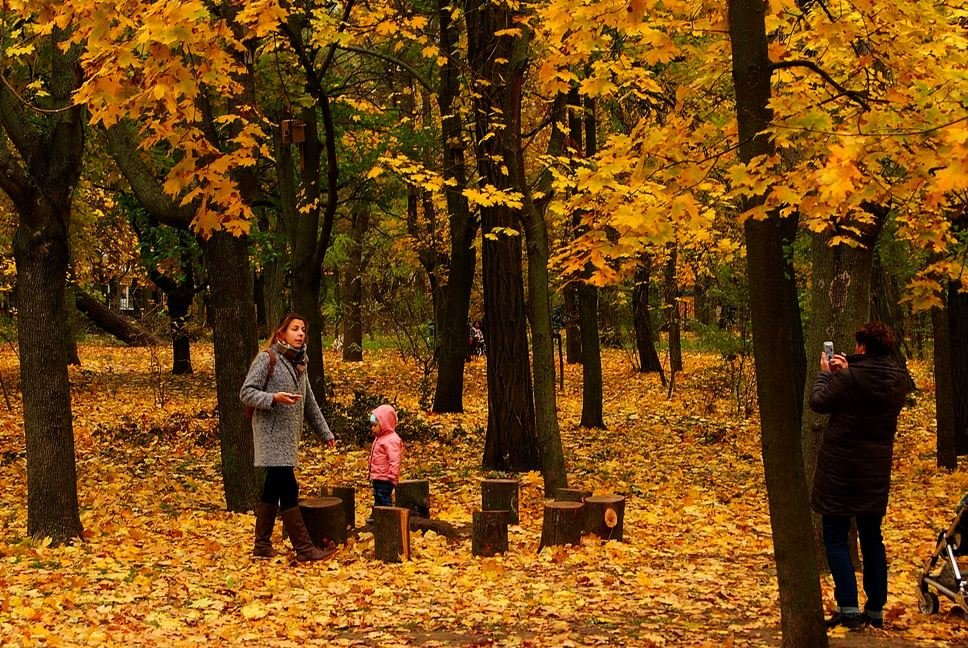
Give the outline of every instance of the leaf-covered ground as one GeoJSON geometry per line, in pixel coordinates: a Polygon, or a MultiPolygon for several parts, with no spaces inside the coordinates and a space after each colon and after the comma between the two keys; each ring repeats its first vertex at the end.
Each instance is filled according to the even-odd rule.
{"type": "MultiPolygon", "coordinates": [[[[655,377],[633,374],[621,351],[605,354],[607,431],[580,429],[580,367],[568,367],[559,408],[572,485],[628,495],[624,544],[585,540],[580,548],[537,552],[543,496],[539,474],[522,475],[521,524],[510,529],[510,552],[501,559],[472,558],[469,541],[453,544],[433,533],[412,535],[412,562],[389,566],[373,560],[373,538],[364,533],[326,564],[292,566],[290,552],[270,561],[250,559],[253,516],[223,511],[213,411],[215,402],[211,347],[194,347],[195,376],[177,379],[163,372],[168,360],[145,351],[93,345],[81,347],[82,369],[72,369],[79,490],[86,541],[57,549],[26,539],[25,457],[15,355],[7,349],[0,354],[0,370],[14,409],[0,408],[0,645],[306,645],[600,645],[663,646],[776,645],[779,625],[774,567],[756,421],[739,418],[731,401],[712,396],[717,357],[688,354],[671,401],[655,377]]],[[[934,466],[932,383],[926,367],[917,363],[918,405],[903,412],[896,449],[895,480],[885,533],[889,551],[891,592],[886,629],[834,634],[833,645],[948,645],[968,643],[968,622],[943,599],[941,615],[926,618],[916,610],[916,576],[968,482],[968,472],[940,473],[934,466]]],[[[439,440],[408,444],[403,476],[431,478],[433,517],[464,524],[479,505],[481,431],[486,422],[484,361],[469,364],[465,415],[428,416],[441,430],[439,440]]],[[[363,365],[344,364],[327,353],[328,368],[340,398],[360,387],[392,397],[405,407],[416,410],[418,376],[390,351],[371,353],[363,365]]],[[[366,481],[367,450],[342,446],[334,453],[307,439],[297,473],[304,495],[327,483],[358,486],[358,522],[362,523],[369,494],[366,481]]],[[[828,606],[832,596],[828,577],[823,590],[828,606]]]]}

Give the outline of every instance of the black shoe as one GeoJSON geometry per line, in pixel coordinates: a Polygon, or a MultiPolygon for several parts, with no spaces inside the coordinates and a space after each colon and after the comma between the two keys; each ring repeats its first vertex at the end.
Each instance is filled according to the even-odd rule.
{"type": "Polygon", "coordinates": [[[833,628],[838,626],[842,626],[848,629],[857,629],[866,626],[869,620],[867,616],[859,612],[852,612],[848,613],[834,612],[831,617],[825,620],[825,625],[828,629],[833,628]]]}
{"type": "Polygon", "coordinates": [[[874,628],[883,629],[884,623],[883,617],[875,617],[871,616],[865,612],[863,615],[865,618],[867,624],[874,628]]]}

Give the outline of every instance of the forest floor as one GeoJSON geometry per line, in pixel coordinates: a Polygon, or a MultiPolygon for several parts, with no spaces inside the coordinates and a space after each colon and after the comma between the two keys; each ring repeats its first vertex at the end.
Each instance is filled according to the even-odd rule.
{"type": "MultiPolygon", "coordinates": [[[[500,646],[766,646],[779,644],[778,598],[757,421],[737,414],[718,355],[688,353],[671,400],[655,375],[636,374],[621,350],[604,353],[606,430],[580,429],[581,367],[567,366],[559,413],[571,485],[628,495],[623,543],[585,539],[580,547],[537,550],[541,530],[542,482],[537,472],[521,475],[521,524],[510,528],[510,551],[502,558],[472,558],[469,540],[453,543],[432,533],[412,535],[412,561],[388,566],[373,559],[373,537],[364,532],[325,564],[293,565],[291,551],[269,561],[250,558],[253,515],[225,512],[220,472],[211,345],[193,346],[194,376],[170,377],[165,353],[92,344],[81,346],[82,367],[71,369],[80,504],[85,540],[60,549],[26,538],[26,465],[16,357],[10,348],[0,351],[0,371],[13,408],[0,407],[0,645],[255,646],[349,645],[500,646]]],[[[929,367],[915,362],[916,404],[902,413],[895,452],[895,478],[885,532],[890,564],[890,594],[884,630],[834,631],[832,646],[968,646],[968,620],[944,598],[940,614],[929,617],[918,613],[916,594],[918,572],[968,484],[968,470],[945,473],[935,468],[933,390],[929,367]]],[[[432,517],[465,524],[480,503],[481,458],[486,412],[484,360],[468,363],[465,414],[423,417],[439,429],[435,439],[407,444],[403,477],[432,480],[432,517]]],[[[364,364],[346,364],[327,350],[327,371],[338,399],[352,398],[354,388],[383,394],[416,411],[418,374],[390,350],[369,353],[364,364]]],[[[358,524],[368,511],[367,449],[341,445],[333,452],[307,437],[297,472],[303,494],[314,494],[325,484],[356,484],[358,524]]],[[[822,589],[829,613],[833,586],[825,576],[822,589]]],[[[284,547],[277,524],[276,548],[284,547]]]]}

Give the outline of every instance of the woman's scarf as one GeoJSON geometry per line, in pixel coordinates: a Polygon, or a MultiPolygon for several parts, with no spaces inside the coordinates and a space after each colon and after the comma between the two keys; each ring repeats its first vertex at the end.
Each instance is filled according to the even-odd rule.
{"type": "Polygon", "coordinates": [[[306,346],[299,348],[295,348],[280,340],[276,340],[272,346],[272,350],[276,353],[285,357],[300,374],[304,373],[307,365],[306,350],[306,346]]]}

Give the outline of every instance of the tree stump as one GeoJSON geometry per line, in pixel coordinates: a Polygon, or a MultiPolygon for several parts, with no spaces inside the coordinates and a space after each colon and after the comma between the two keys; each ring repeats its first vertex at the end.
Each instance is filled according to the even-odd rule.
{"type": "Polygon", "coordinates": [[[488,557],[508,552],[508,519],[509,515],[507,511],[502,510],[498,511],[473,511],[472,555],[477,556],[483,556],[488,557]]]}
{"type": "Polygon", "coordinates": [[[481,510],[486,511],[507,511],[509,515],[507,520],[509,524],[519,524],[518,494],[519,490],[519,481],[512,479],[487,479],[482,481],[482,503],[481,510]]]}
{"type": "Polygon", "coordinates": [[[410,558],[409,510],[401,507],[374,507],[373,511],[374,523],[374,534],[375,554],[376,558],[384,562],[401,562],[410,558]]]}
{"type": "Polygon", "coordinates": [[[544,547],[569,544],[574,545],[580,544],[585,518],[585,504],[578,502],[545,502],[544,507],[543,525],[539,551],[544,547]]]}
{"type": "Polygon", "coordinates": [[[320,497],[335,497],[341,499],[348,530],[349,529],[355,528],[355,488],[347,486],[323,486],[320,491],[320,497]]]}
{"type": "Polygon", "coordinates": [[[555,492],[555,501],[566,501],[583,502],[585,498],[592,495],[592,491],[576,488],[558,488],[555,492]]]}
{"type": "Polygon", "coordinates": [[[318,498],[307,498],[300,500],[299,505],[303,520],[311,539],[317,547],[324,548],[330,545],[345,544],[347,536],[347,530],[343,506],[340,498],[330,497],[320,497],[318,498]]]}
{"type": "Polygon", "coordinates": [[[395,503],[397,507],[408,509],[412,515],[430,519],[430,489],[428,480],[403,480],[398,483],[396,487],[395,503]]]}
{"type": "Polygon", "coordinates": [[[586,514],[586,526],[587,532],[605,539],[623,541],[623,532],[625,501],[625,497],[618,495],[600,495],[585,498],[586,514]]]}

